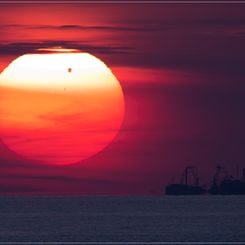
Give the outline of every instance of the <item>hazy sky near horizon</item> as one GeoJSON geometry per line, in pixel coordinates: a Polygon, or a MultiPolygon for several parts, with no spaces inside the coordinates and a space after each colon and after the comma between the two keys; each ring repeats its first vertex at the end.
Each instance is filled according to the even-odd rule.
{"type": "Polygon", "coordinates": [[[111,69],[121,83],[124,93],[126,105],[126,113],[122,128],[116,139],[102,152],[80,163],[64,167],[51,166],[36,164],[14,154],[2,144],[0,148],[0,193],[71,194],[160,194],[163,190],[163,186],[174,178],[177,182],[184,167],[189,164],[198,166],[201,181],[207,183],[211,180],[216,164],[224,165],[229,171],[234,172],[237,165],[245,167],[244,144],[245,132],[244,128],[245,120],[244,110],[245,100],[245,87],[244,83],[245,73],[245,50],[244,46],[245,30],[244,4],[88,4],[46,4],[1,4],[0,21],[0,72],[14,59],[22,54],[34,52],[38,48],[57,46],[79,49],[91,53],[103,60],[111,69]]]}

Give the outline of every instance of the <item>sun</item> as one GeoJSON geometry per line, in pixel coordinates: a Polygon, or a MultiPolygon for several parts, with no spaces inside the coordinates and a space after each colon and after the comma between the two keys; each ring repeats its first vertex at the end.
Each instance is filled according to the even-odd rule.
{"type": "Polygon", "coordinates": [[[66,49],[64,51],[59,49],[48,53],[26,54],[15,59],[0,75],[0,90],[1,94],[0,109],[0,137],[11,150],[24,157],[30,159],[37,160],[41,163],[61,165],[76,163],[88,158],[103,150],[107,145],[111,143],[119,131],[124,117],[124,96],[120,83],[107,66],[101,60],[90,54],[66,49]]]}

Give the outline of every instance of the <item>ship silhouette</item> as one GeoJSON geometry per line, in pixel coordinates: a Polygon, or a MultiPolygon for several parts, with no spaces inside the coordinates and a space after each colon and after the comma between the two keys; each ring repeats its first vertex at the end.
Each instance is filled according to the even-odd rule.
{"type": "Polygon", "coordinates": [[[200,195],[204,194],[221,195],[241,195],[245,194],[245,168],[242,168],[239,172],[237,178],[235,178],[227,172],[225,168],[221,166],[217,166],[215,173],[213,177],[211,185],[209,188],[205,188],[203,185],[199,185],[199,178],[197,174],[197,168],[193,166],[187,166],[184,171],[181,177],[180,183],[174,184],[170,184],[165,187],[165,195],[200,195]]]}
{"type": "Polygon", "coordinates": [[[235,178],[231,175],[229,175],[225,168],[221,166],[217,166],[215,174],[213,178],[212,184],[209,190],[208,191],[210,194],[219,195],[219,194],[224,195],[234,195],[245,194],[245,169],[243,168],[241,172],[241,174],[239,174],[238,178],[235,178]]]}
{"type": "Polygon", "coordinates": [[[193,166],[187,166],[184,171],[181,177],[181,180],[179,184],[171,184],[166,186],[165,190],[165,194],[170,195],[198,195],[206,193],[206,191],[203,186],[199,186],[199,179],[197,175],[197,168],[193,166]]]}

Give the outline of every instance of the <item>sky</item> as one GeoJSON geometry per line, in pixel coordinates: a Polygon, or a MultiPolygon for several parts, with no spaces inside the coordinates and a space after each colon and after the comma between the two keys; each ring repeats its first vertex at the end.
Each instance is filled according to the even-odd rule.
{"type": "Polygon", "coordinates": [[[244,108],[245,102],[245,67],[245,21],[243,4],[165,4],[81,4],[32,4],[1,4],[0,21],[0,73],[4,70],[10,62],[22,54],[33,53],[36,49],[57,46],[78,49],[92,54],[104,61],[121,83],[125,100],[125,115],[121,129],[114,141],[102,151],[88,159],[69,166],[57,166],[37,163],[15,154],[2,142],[0,146],[0,194],[75,195],[160,195],[164,193],[164,185],[171,183],[178,183],[184,168],[189,165],[197,166],[201,183],[208,185],[212,179],[216,165],[223,165],[230,173],[235,174],[237,166],[245,168],[244,144],[245,132],[244,128],[245,122],[244,108]]]}

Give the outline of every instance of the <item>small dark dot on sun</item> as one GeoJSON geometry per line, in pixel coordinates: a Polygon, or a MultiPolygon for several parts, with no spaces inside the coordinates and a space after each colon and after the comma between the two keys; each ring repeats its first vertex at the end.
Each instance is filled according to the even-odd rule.
{"type": "Polygon", "coordinates": [[[72,68],[68,68],[68,72],[71,73],[72,72],[72,68]]]}

